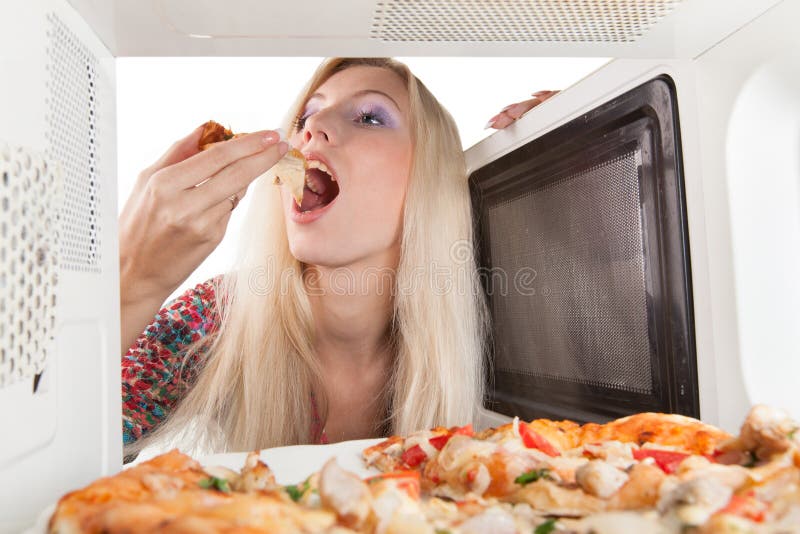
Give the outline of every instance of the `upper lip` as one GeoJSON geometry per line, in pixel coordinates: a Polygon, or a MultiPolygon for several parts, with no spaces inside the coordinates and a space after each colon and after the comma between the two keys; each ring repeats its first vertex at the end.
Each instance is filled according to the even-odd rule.
{"type": "Polygon", "coordinates": [[[314,152],[303,153],[306,160],[311,161],[315,160],[320,162],[324,164],[330,172],[332,179],[338,182],[338,177],[335,169],[333,166],[325,157],[318,153],[314,152]]]}

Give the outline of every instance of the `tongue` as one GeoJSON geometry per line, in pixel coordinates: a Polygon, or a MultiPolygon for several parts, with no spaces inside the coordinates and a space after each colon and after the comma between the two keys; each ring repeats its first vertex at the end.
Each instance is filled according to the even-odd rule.
{"type": "Polygon", "coordinates": [[[321,196],[315,193],[308,188],[306,185],[303,192],[303,196],[301,204],[299,207],[299,211],[309,211],[318,207],[322,204],[321,196]]]}
{"type": "Polygon", "coordinates": [[[311,182],[314,191],[318,191],[319,196],[324,196],[327,189],[329,179],[328,175],[321,171],[317,169],[310,169],[306,171],[306,176],[307,182],[311,182]]]}

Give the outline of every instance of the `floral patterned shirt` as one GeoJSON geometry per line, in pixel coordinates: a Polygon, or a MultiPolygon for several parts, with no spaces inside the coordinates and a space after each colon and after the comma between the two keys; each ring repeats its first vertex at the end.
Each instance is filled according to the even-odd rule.
{"type": "MultiPolygon", "coordinates": [[[[123,442],[128,445],[146,434],[164,420],[192,384],[204,362],[206,351],[202,348],[183,363],[185,350],[191,344],[215,332],[219,323],[219,315],[216,308],[215,287],[221,280],[221,275],[193,287],[163,307],[122,358],[122,420],[123,442]]],[[[320,444],[328,442],[316,409],[316,404],[312,397],[311,402],[313,421],[312,435],[321,435],[320,444]]]]}

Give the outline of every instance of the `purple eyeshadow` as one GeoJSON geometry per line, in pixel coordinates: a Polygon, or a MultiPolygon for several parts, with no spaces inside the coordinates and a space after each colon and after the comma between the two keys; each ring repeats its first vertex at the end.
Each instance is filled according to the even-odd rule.
{"type": "MultiPolygon", "coordinates": [[[[359,108],[357,117],[360,121],[363,117],[367,117],[385,127],[393,128],[397,126],[397,122],[393,114],[383,107],[379,105],[367,105],[359,108]]],[[[380,126],[376,124],[373,126],[380,126]]]]}

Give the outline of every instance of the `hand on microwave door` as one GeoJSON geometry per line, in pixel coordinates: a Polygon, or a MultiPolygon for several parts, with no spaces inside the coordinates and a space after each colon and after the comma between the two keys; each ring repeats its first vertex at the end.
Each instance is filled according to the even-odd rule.
{"type": "Polygon", "coordinates": [[[120,216],[119,225],[121,306],[122,316],[122,353],[132,343],[166,299],[216,247],[223,238],[232,210],[244,195],[250,183],[274,165],[288,149],[288,145],[280,140],[280,134],[274,131],[263,131],[245,135],[200,152],[198,142],[203,126],[178,141],[155,163],[140,173],[120,216]]]}
{"type": "Polygon", "coordinates": [[[502,129],[511,124],[530,110],[558,93],[560,91],[552,91],[546,90],[537,92],[532,94],[533,98],[509,105],[504,108],[487,122],[485,128],[502,129]]]}

